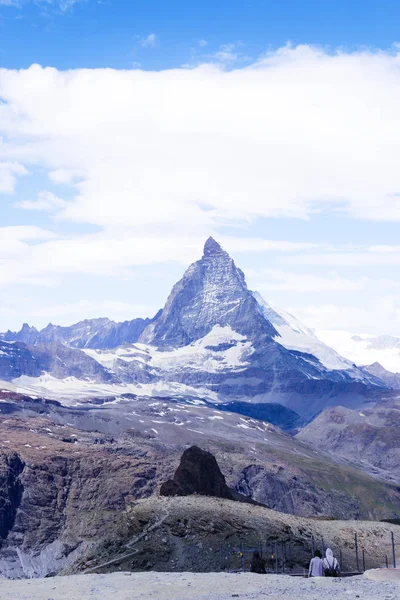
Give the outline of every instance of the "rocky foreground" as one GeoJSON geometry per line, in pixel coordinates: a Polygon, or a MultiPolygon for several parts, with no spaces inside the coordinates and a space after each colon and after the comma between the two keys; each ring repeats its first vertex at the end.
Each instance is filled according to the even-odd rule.
{"type": "Polygon", "coordinates": [[[355,533],[358,537],[359,569],[362,569],[362,553],[364,549],[365,569],[385,566],[386,556],[391,564],[391,532],[397,545],[400,541],[400,526],[370,521],[346,521],[303,518],[276,512],[267,508],[224,499],[199,496],[175,497],[153,497],[132,503],[116,523],[112,534],[88,548],[81,558],[65,569],[64,574],[89,572],[105,573],[121,570],[125,571],[206,572],[249,569],[252,552],[261,545],[266,553],[270,570],[276,569],[276,560],[271,554],[277,555],[278,567],[281,572],[285,561],[285,569],[300,573],[308,566],[314,542],[316,548],[331,547],[336,555],[341,558],[343,571],[352,572],[357,571],[357,561],[355,547],[355,533]]]}
{"type": "Polygon", "coordinates": [[[307,579],[282,575],[267,575],[223,573],[131,573],[121,572],[107,575],[84,575],[20,581],[12,581],[0,580],[0,600],[87,600],[227,600],[233,598],[259,600],[267,598],[271,600],[351,600],[359,597],[365,600],[398,600],[400,592],[400,584],[396,581],[372,581],[362,576],[342,579],[307,579]]]}

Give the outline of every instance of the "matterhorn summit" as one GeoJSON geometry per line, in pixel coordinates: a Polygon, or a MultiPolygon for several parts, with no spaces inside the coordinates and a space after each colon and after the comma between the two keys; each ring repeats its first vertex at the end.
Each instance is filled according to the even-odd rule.
{"type": "Polygon", "coordinates": [[[230,326],[238,333],[249,337],[270,338],[279,335],[270,322],[263,316],[261,308],[247,287],[244,275],[229,255],[211,236],[205,243],[203,257],[188,268],[183,277],[174,287],[159,318],[143,332],[140,341],[162,347],[184,346],[205,336],[217,325],[221,327],[230,326]]]}
{"type": "Polygon", "coordinates": [[[164,307],[152,318],[115,323],[107,319],[86,320],[69,327],[50,325],[40,332],[26,325],[16,334],[9,332],[3,336],[0,360],[0,379],[6,379],[26,392],[40,393],[57,399],[67,397],[116,396],[127,393],[185,399],[195,397],[207,402],[246,405],[280,404],[307,418],[334,404],[356,407],[372,402],[389,388],[381,379],[363,369],[356,368],[323,343],[307,328],[291,315],[270,306],[255,292],[248,289],[244,274],[217,241],[211,237],[205,243],[202,257],[188,268],[181,279],[173,287],[164,307]]]}

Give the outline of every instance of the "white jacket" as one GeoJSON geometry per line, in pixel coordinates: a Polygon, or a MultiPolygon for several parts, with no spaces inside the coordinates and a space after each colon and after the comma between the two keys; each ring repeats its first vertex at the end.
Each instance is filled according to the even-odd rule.
{"type": "Polygon", "coordinates": [[[330,568],[334,568],[338,573],[340,570],[340,566],[337,560],[333,555],[332,551],[329,547],[326,551],[326,556],[323,561],[323,570],[326,570],[330,568]]]}
{"type": "Polygon", "coordinates": [[[323,575],[323,561],[320,557],[315,557],[311,559],[309,569],[309,574],[308,572],[309,577],[322,577],[323,575]]]}

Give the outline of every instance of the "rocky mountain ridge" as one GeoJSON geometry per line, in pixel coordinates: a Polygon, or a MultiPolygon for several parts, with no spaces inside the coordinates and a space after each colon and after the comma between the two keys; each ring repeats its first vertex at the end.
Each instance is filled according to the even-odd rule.
{"type": "MultiPolygon", "coordinates": [[[[329,405],[342,404],[351,407],[361,407],[368,403],[372,404],[391,391],[391,386],[367,371],[355,368],[317,340],[313,334],[289,315],[280,314],[247,288],[244,275],[231,258],[214,239],[208,238],[202,258],[190,266],[182,278],[174,287],[164,307],[152,320],[135,325],[135,333],[139,338],[137,342],[113,348],[84,348],[85,359],[80,349],[68,347],[59,341],[41,345],[36,342],[26,347],[36,362],[36,372],[29,368],[14,377],[12,369],[0,366],[0,378],[11,380],[22,392],[43,394],[62,399],[123,393],[124,385],[126,392],[186,397],[195,395],[213,402],[235,402],[238,406],[243,402],[280,404],[308,419],[329,405]]],[[[104,343],[105,337],[96,336],[96,327],[108,327],[109,322],[84,322],[69,331],[69,343],[82,346],[104,343]]],[[[2,341],[8,348],[12,355],[11,342],[2,341]]],[[[25,327],[27,338],[32,334],[31,328],[25,327]]]]}
{"type": "Polygon", "coordinates": [[[400,479],[400,403],[396,400],[359,411],[351,410],[341,406],[336,406],[325,410],[295,435],[298,439],[337,456],[350,460],[361,468],[365,469],[369,467],[385,473],[388,479],[398,483],[400,479]]]}
{"type": "Polygon", "coordinates": [[[144,319],[140,318],[118,323],[107,318],[95,318],[82,321],[70,326],[64,327],[49,323],[44,329],[39,330],[24,323],[19,332],[13,332],[9,330],[5,333],[0,335],[0,339],[6,342],[22,342],[29,346],[52,344],[56,342],[60,342],[73,348],[97,348],[101,349],[114,348],[125,343],[133,343],[137,341],[144,330],[153,320],[149,318],[144,319]]]}

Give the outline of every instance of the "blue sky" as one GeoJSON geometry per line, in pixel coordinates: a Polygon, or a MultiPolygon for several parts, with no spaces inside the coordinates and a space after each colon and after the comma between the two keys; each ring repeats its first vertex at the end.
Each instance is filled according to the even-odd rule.
{"type": "Polygon", "coordinates": [[[175,67],[199,59],[202,54],[218,52],[221,45],[240,44],[240,52],[250,60],[269,49],[279,48],[289,41],[295,45],[305,43],[352,50],[362,47],[388,48],[397,40],[400,23],[400,8],[397,0],[224,0],[195,2],[154,0],[127,2],[123,0],[83,0],[59,2],[55,0],[3,0],[0,4],[0,39],[1,65],[8,68],[25,68],[34,63],[54,66],[60,69],[108,67],[119,69],[127,69],[139,62],[144,69],[163,69],[175,67]],[[150,34],[156,35],[153,43],[144,44],[150,34]],[[206,46],[198,46],[201,40],[207,42],[206,46]]]}
{"type": "Polygon", "coordinates": [[[250,287],[259,289],[268,301],[290,310],[312,328],[400,335],[400,247],[397,239],[400,217],[400,107],[399,4],[396,0],[333,1],[266,0],[197,2],[57,0],[0,0],[0,292],[0,330],[19,327],[25,321],[41,327],[51,322],[68,324],[86,317],[109,316],[118,320],[154,314],[187,265],[201,255],[203,241],[211,234],[222,242],[246,273],[250,287]]]}

